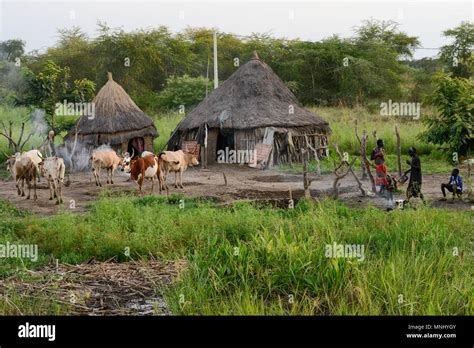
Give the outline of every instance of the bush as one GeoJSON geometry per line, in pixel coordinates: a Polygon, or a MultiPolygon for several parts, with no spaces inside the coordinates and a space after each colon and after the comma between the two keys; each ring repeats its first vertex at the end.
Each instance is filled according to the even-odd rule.
{"type": "Polygon", "coordinates": [[[166,85],[162,92],[158,96],[158,105],[164,110],[178,109],[183,104],[188,110],[194,106],[195,106],[205,98],[206,94],[206,85],[210,91],[209,79],[201,77],[190,77],[185,75],[181,77],[172,76],[166,80],[166,85]]]}
{"type": "Polygon", "coordinates": [[[472,150],[473,141],[474,107],[474,84],[468,79],[452,77],[446,74],[438,74],[435,79],[435,89],[432,95],[426,98],[429,103],[437,108],[438,114],[432,117],[423,119],[428,129],[420,136],[427,142],[444,146],[449,156],[455,151],[461,156],[467,156],[472,150]]]}

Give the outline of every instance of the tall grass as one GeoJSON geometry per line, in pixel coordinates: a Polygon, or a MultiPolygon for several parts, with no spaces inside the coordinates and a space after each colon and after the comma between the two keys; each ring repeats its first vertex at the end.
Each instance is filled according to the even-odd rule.
{"type": "MultiPolygon", "coordinates": [[[[38,244],[41,257],[36,265],[28,264],[29,268],[59,257],[60,262],[79,263],[90,259],[105,260],[113,257],[121,261],[152,256],[162,259],[188,259],[188,268],[172,288],[162,289],[174,314],[304,314],[357,314],[474,314],[473,268],[470,225],[471,213],[426,208],[417,210],[394,211],[388,214],[373,208],[357,210],[330,200],[319,203],[300,202],[295,209],[285,210],[262,208],[258,209],[249,204],[237,203],[234,207],[217,209],[205,202],[185,200],[185,209],[179,209],[177,196],[168,201],[162,197],[146,196],[142,198],[104,198],[97,202],[91,211],[82,216],[66,214],[48,218],[29,216],[6,218],[3,224],[0,243],[6,240],[38,244]],[[325,258],[324,246],[334,242],[341,244],[359,244],[365,246],[365,261],[359,262],[354,258],[325,258]],[[130,248],[130,257],[125,256],[124,250],[130,248]],[[459,255],[454,254],[455,247],[459,255]]],[[[16,260],[3,262],[3,276],[13,273],[20,266],[16,260]]],[[[2,209],[12,209],[5,205],[2,209]]]]}

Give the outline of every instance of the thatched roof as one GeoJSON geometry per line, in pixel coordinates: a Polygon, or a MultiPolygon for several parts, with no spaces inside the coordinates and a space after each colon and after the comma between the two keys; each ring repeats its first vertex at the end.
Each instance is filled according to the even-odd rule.
{"type": "Polygon", "coordinates": [[[66,140],[74,139],[76,127],[78,131],[77,132],[84,142],[96,145],[107,143],[113,145],[120,144],[132,138],[138,137],[149,136],[157,137],[158,133],[151,118],[146,115],[134,102],[122,87],[114,81],[109,71],[107,82],[99,91],[93,101],[95,105],[95,114],[93,120],[86,116],[82,116],[66,136],[66,140]]]}
{"type": "Polygon", "coordinates": [[[210,128],[247,129],[271,126],[278,127],[303,127],[314,128],[327,133],[331,132],[329,126],[325,120],[304,108],[297,100],[295,96],[269,66],[259,59],[255,51],[250,60],[235,72],[192,111],[186,117],[177,128],[178,132],[197,128],[205,122],[210,128]],[[295,109],[290,114],[290,105],[295,109]]]}

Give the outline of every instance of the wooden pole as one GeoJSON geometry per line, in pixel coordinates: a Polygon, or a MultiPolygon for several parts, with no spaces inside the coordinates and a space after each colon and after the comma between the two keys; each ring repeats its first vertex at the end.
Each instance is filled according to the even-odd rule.
{"type": "Polygon", "coordinates": [[[303,164],[303,180],[304,192],[305,198],[311,198],[309,187],[308,168],[308,163],[307,154],[310,152],[306,149],[301,148],[301,153],[303,164]]]}
{"type": "Polygon", "coordinates": [[[371,172],[370,168],[372,165],[368,159],[367,160],[366,151],[366,144],[368,136],[366,131],[364,129],[363,134],[361,140],[361,156],[363,160],[366,167],[367,173],[371,182],[372,188],[372,192],[376,194],[376,187],[374,178],[371,172]]]}
{"type": "Polygon", "coordinates": [[[402,175],[401,155],[401,143],[399,131],[397,125],[395,125],[395,131],[397,142],[397,153],[398,171],[398,176],[401,177],[402,175]]]}
{"type": "Polygon", "coordinates": [[[213,37],[213,42],[214,48],[213,46],[214,52],[213,51],[214,58],[214,89],[217,89],[218,87],[218,76],[217,49],[217,32],[214,32],[213,37]]]}
{"type": "MultiPolygon", "coordinates": [[[[366,165],[365,165],[361,152],[361,167],[362,175],[361,180],[367,180],[367,174],[366,165]]],[[[355,134],[358,141],[359,145],[361,145],[361,140],[358,134],[358,129],[357,120],[355,120],[355,134]]]]}

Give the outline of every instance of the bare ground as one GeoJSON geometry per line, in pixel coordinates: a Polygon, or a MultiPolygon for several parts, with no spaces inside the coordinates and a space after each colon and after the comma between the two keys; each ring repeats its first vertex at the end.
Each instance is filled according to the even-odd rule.
{"type": "MultiPolygon", "coordinates": [[[[227,204],[237,200],[253,200],[271,203],[277,206],[286,206],[291,191],[293,200],[297,200],[304,195],[302,175],[290,174],[275,170],[261,170],[235,165],[216,165],[207,169],[191,168],[183,174],[184,189],[174,189],[174,174],[170,174],[167,181],[169,188],[168,194],[179,193],[189,197],[205,197],[227,204]]],[[[43,215],[51,215],[62,211],[85,212],[92,202],[97,199],[101,191],[108,190],[113,194],[123,192],[138,195],[136,183],[127,181],[127,176],[121,172],[117,172],[113,185],[105,183],[105,171],[102,175],[103,187],[96,187],[90,172],[70,174],[69,178],[70,184],[63,188],[64,204],[57,206],[54,201],[49,201],[49,191],[43,178],[38,190],[38,198],[36,202],[17,195],[17,191],[12,181],[6,181],[0,182],[1,187],[0,198],[7,200],[19,208],[28,210],[43,215]]],[[[471,209],[472,202],[466,202],[459,199],[453,201],[449,195],[447,202],[438,201],[441,197],[440,184],[446,180],[446,176],[440,175],[426,174],[423,178],[423,194],[429,199],[430,205],[438,208],[471,209]]],[[[371,205],[384,209],[386,205],[386,200],[378,196],[372,197],[362,197],[353,177],[347,176],[341,182],[339,198],[352,206],[363,206],[371,205]]],[[[314,180],[310,186],[312,198],[320,198],[332,195],[333,174],[326,174],[320,177],[310,176],[314,180]]],[[[405,195],[406,185],[400,187],[401,192],[395,194],[395,199],[403,199],[405,195]]],[[[145,194],[149,194],[151,190],[151,183],[145,183],[145,194]]],[[[363,182],[365,187],[370,188],[369,180],[363,182]]],[[[155,185],[155,194],[158,194],[158,185],[155,185]]]]}

